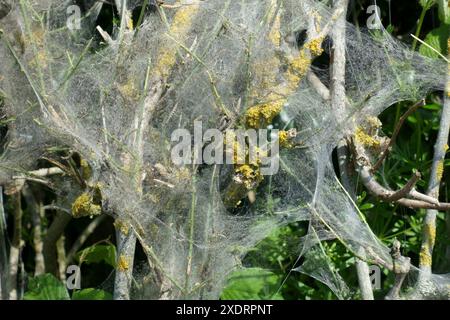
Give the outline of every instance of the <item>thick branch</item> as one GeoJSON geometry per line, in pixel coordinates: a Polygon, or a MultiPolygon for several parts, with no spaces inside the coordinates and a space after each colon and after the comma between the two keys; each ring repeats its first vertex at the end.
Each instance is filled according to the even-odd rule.
{"type": "MultiPolygon", "coordinates": [[[[450,130],[450,64],[448,64],[447,84],[444,96],[444,103],[441,116],[439,130],[436,142],[434,146],[434,153],[427,195],[432,197],[438,200],[441,180],[444,172],[444,161],[446,153],[448,149],[448,142],[450,130]]],[[[427,211],[424,221],[423,233],[419,265],[422,272],[418,282],[421,283],[432,273],[432,255],[435,242],[437,210],[441,210],[435,208],[427,211]]],[[[448,40],[449,58],[450,56],[450,37],[448,40]]]]}
{"type": "MultiPolygon", "coordinates": [[[[342,1],[335,1],[335,10],[342,10],[342,15],[338,18],[331,34],[333,41],[331,64],[330,94],[331,102],[338,124],[345,118],[346,106],[345,72],[346,66],[346,16],[349,0],[342,1]]],[[[342,140],[337,149],[339,161],[339,166],[341,178],[344,186],[353,197],[355,193],[351,182],[348,164],[349,164],[348,149],[345,140],[342,140]]],[[[374,298],[369,273],[369,269],[367,264],[364,260],[357,259],[356,265],[358,280],[362,298],[365,300],[373,300],[374,298]]],[[[360,255],[365,255],[364,249],[361,246],[358,250],[360,255]]],[[[324,88],[319,87],[320,81],[316,83],[316,87],[325,92],[324,88]]],[[[308,78],[310,82],[316,80],[311,75],[308,78]]]]}

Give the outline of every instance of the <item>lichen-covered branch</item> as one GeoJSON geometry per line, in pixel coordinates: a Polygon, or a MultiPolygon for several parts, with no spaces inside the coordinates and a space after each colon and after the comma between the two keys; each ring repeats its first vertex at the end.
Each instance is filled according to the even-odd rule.
{"type": "MultiPolygon", "coordinates": [[[[173,42],[169,42],[158,49],[156,65],[151,68],[151,63],[149,63],[143,90],[145,98],[140,103],[139,110],[136,114],[134,122],[134,133],[131,145],[137,156],[135,183],[137,194],[142,195],[144,142],[144,137],[148,130],[149,123],[155,109],[165,89],[165,85],[168,78],[177,61],[177,48],[178,44],[173,42]]],[[[134,255],[136,243],[136,236],[133,230],[123,234],[123,228],[116,228],[118,248],[118,266],[116,272],[114,295],[114,299],[129,299],[131,286],[134,255]]],[[[169,27],[168,34],[178,41],[183,42],[192,24],[199,7],[198,3],[193,5],[185,6],[178,8],[169,27]]]]}
{"type": "MultiPolygon", "coordinates": [[[[449,147],[448,143],[450,128],[450,64],[448,64],[448,73],[446,89],[444,95],[444,101],[438,134],[434,147],[434,153],[427,195],[433,197],[438,201],[440,185],[444,169],[444,160],[449,147]]],[[[436,221],[437,211],[445,208],[430,208],[427,212],[423,224],[423,235],[420,256],[420,260],[419,264],[421,272],[421,276],[418,282],[422,282],[426,280],[432,272],[432,256],[436,235],[436,221]]],[[[448,40],[449,58],[450,56],[450,38],[448,40]]],[[[450,210],[449,206],[446,210],[450,210]]]]}

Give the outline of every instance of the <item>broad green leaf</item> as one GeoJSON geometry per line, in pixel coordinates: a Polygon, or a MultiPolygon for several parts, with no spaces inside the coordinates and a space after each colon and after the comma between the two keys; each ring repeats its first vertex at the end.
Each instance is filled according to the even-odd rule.
{"type": "Polygon", "coordinates": [[[104,262],[114,267],[116,266],[116,248],[112,245],[109,244],[105,245],[94,245],[90,247],[86,248],[82,250],[77,253],[76,257],[81,264],[88,264],[104,262]]]}
{"type": "Polygon", "coordinates": [[[270,299],[282,299],[281,295],[276,293],[282,280],[281,276],[267,270],[259,268],[245,268],[236,271],[229,277],[228,284],[222,292],[221,299],[228,300],[236,300],[245,299],[249,300],[270,299]]]}
{"type": "Polygon", "coordinates": [[[98,289],[92,288],[88,288],[77,291],[75,291],[72,295],[72,300],[112,300],[113,297],[112,294],[106,291],[98,289]]]}
{"type": "Polygon", "coordinates": [[[450,5],[449,0],[438,0],[439,13],[439,17],[442,23],[446,24],[450,24],[450,5]]]}
{"type": "Polygon", "coordinates": [[[432,104],[428,104],[422,107],[424,109],[433,111],[437,111],[441,110],[442,106],[438,104],[434,103],[430,103],[432,104]]]}
{"type": "Polygon", "coordinates": [[[70,298],[67,290],[65,285],[55,277],[51,274],[44,274],[33,278],[29,279],[28,289],[24,295],[24,300],[69,300],[70,298]]]}
{"type": "MultiPolygon", "coordinates": [[[[431,31],[425,38],[424,42],[445,56],[448,54],[447,49],[447,41],[450,36],[450,26],[446,25],[442,25],[442,26],[431,31]]],[[[427,46],[423,44],[421,44],[419,51],[422,55],[432,58],[439,58],[438,54],[427,46]]]]}

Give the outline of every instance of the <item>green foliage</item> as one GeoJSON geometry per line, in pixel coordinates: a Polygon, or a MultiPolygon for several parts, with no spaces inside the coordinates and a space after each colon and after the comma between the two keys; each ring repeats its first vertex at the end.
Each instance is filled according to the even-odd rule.
{"type": "Polygon", "coordinates": [[[439,17],[442,23],[446,24],[450,24],[450,13],[449,0],[437,0],[438,2],[439,13],[439,17]]]}
{"type": "MultiPolygon", "coordinates": [[[[447,44],[447,40],[450,36],[450,26],[443,24],[443,25],[435,29],[428,33],[424,41],[427,44],[445,56],[448,54],[447,49],[448,48],[447,44]]],[[[422,44],[420,47],[419,51],[422,55],[427,56],[433,58],[439,58],[438,54],[426,45],[422,44]]]]}
{"type": "Polygon", "coordinates": [[[64,284],[51,274],[45,274],[29,279],[28,289],[24,295],[24,300],[70,300],[68,292],[64,284]]]}
{"type": "Polygon", "coordinates": [[[112,297],[111,293],[107,292],[103,290],[91,288],[87,288],[77,291],[75,291],[72,295],[72,300],[112,300],[113,297],[112,297]]]}
{"type": "Polygon", "coordinates": [[[228,300],[238,300],[245,299],[249,300],[270,299],[282,299],[282,296],[277,292],[282,280],[280,276],[268,270],[257,268],[245,268],[236,271],[230,276],[227,287],[222,291],[221,299],[228,300]]]}
{"type": "Polygon", "coordinates": [[[80,264],[90,264],[103,262],[115,268],[116,264],[116,247],[110,243],[106,245],[94,245],[89,247],[82,250],[77,253],[76,257],[80,264]]]}

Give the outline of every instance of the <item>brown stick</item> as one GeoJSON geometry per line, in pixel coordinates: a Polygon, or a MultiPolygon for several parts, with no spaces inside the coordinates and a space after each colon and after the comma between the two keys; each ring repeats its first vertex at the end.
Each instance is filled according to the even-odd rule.
{"type": "Polygon", "coordinates": [[[362,179],[364,185],[368,190],[372,194],[384,201],[391,202],[396,202],[406,207],[414,209],[433,209],[445,211],[450,209],[450,203],[438,203],[440,204],[431,203],[420,200],[404,198],[404,197],[397,199],[399,194],[405,194],[409,196],[411,195],[411,191],[407,185],[412,186],[417,177],[413,176],[403,188],[399,191],[395,191],[389,190],[379,184],[375,179],[372,174],[370,170],[367,166],[360,166],[358,170],[362,179]]]}
{"type": "Polygon", "coordinates": [[[409,108],[407,112],[404,114],[402,116],[399,120],[395,128],[392,136],[389,142],[381,153],[380,157],[377,161],[373,166],[371,170],[372,172],[376,172],[379,168],[389,153],[389,152],[394,144],[402,126],[403,126],[405,120],[420,107],[425,106],[425,102],[424,98],[409,108]]]}

